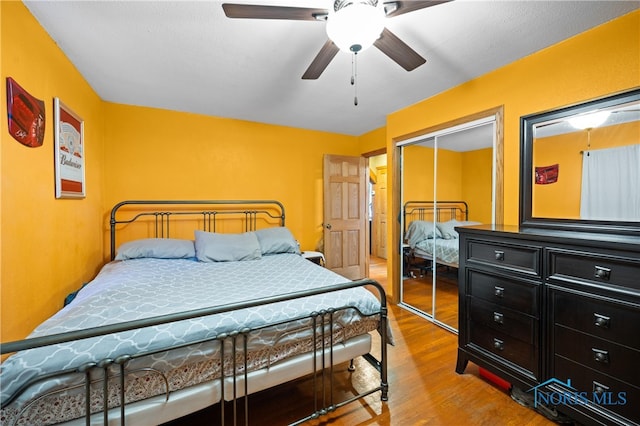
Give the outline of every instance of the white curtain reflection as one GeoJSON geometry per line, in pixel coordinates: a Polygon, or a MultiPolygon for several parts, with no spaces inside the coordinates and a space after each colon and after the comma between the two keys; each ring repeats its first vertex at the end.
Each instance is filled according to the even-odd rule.
{"type": "Polygon", "coordinates": [[[640,144],[613,148],[589,151],[585,151],[583,155],[583,166],[580,214],[582,219],[597,220],[640,221],[640,144]]]}

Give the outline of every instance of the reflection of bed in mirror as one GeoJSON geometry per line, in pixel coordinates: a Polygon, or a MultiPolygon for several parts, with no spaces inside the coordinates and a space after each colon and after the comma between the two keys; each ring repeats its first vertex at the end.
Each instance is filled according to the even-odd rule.
{"type": "Polygon", "coordinates": [[[464,201],[425,201],[409,201],[404,204],[403,213],[404,223],[403,252],[405,271],[407,275],[413,276],[413,270],[417,269],[421,275],[433,267],[434,255],[436,265],[458,268],[459,249],[458,234],[454,227],[480,224],[468,220],[469,215],[468,204],[464,201]]]}

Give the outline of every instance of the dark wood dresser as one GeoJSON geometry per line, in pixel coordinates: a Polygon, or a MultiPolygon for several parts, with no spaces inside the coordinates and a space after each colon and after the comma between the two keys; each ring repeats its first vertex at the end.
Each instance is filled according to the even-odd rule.
{"type": "Polygon", "coordinates": [[[554,412],[558,411],[585,424],[640,424],[640,368],[636,364],[640,359],[640,237],[550,230],[531,230],[500,226],[457,227],[460,237],[459,288],[459,345],[456,372],[463,373],[469,360],[508,381],[523,394],[529,395],[534,403],[554,412]]]}

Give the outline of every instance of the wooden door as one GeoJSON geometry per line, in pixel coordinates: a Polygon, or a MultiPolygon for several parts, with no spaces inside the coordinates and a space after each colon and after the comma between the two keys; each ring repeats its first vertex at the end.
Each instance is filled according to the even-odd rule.
{"type": "Polygon", "coordinates": [[[377,180],[375,185],[374,202],[374,220],[373,225],[375,229],[374,254],[378,257],[385,259],[387,258],[386,252],[387,250],[387,236],[386,232],[387,220],[387,166],[381,166],[376,168],[376,172],[377,180]]]}
{"type": "Polygon", "coordinates": [[[343,276],[353,280],[363,278],[368,275],[368,262],[367,249],[368,245],[367,218],[367,180],[368,176],[365,158],[333,155],[324,155],[324,244],[326,267],[343,276]]]}

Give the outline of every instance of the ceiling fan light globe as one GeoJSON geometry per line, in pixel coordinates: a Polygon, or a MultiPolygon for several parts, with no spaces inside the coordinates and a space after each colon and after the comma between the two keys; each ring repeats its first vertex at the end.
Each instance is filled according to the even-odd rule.
{"type": "Polygon", "coordinates": [[[363,51],[372,45],[380,36],[384,28],[385,14],[383,8],[365,4],[360,4],[356,3],[345,7],[333,13],[330,13],[327,19],[326,31],[328,36],[338,47],[341,50],[349,53],[363,51]]]}
{"type": "Polygon", "coordinates": [[[568,120],[569,124],[574,128],[582,130],[595,128],[601,125],[606,121],[610,114],[610,111],[600,111],[596,112],[580,115],[573,117],[568,120]]]}

